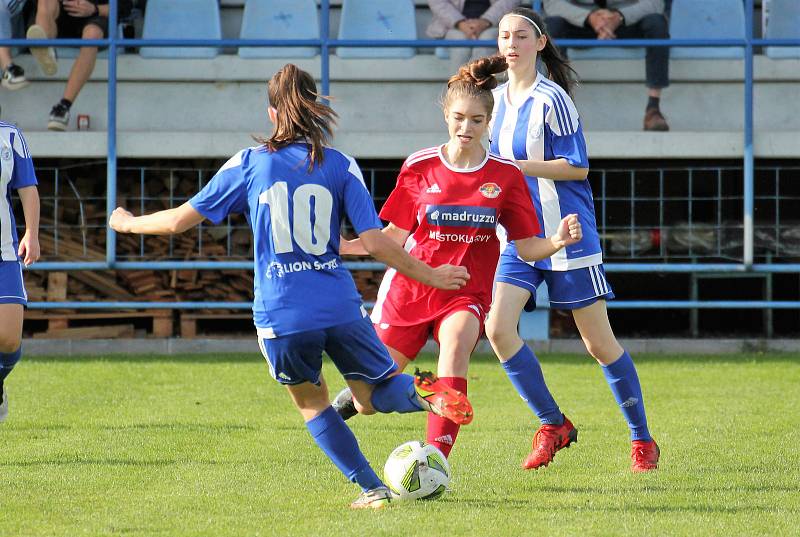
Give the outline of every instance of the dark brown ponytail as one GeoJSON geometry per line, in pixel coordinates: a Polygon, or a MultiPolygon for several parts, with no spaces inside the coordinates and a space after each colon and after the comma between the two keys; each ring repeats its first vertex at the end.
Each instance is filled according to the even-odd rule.
{"type": "Polygon", "coordinates": [[[481,100],[486,108],[488,116],[492,113],[494,102],[491,90],[498,86],[498,82],[494,75],[506,71],[508,66],[504,57],[500,56],[494,56],[477,59],[460,67],[459,71],[449,79],[446,93],[443,99],[444,108],[454,99],[466,96],[481,100]]]}
{"type": "MultiPolygon", "coordinates": [[[[572,87],[576,84],[577,78],[577,73],[571,66],[569,61],[562,56],[559,50],[555,45],[553,39],[550,35],[545,23],[541,16],[536,12],[531,9],[522,7],[516,7],[509,12],[509,14],[515,14],[533,20],[546,38],[546,44],[543,50],[539,54],[547,69],[549,78],[565,90],[572,97],[572,87]]],[[[535,27],[534,32],[539,34],[535,27]]]]}
{"type": "Polygon", "coordinates": [[[324,161],[324,146],[328,144],[332,134],[332,129],[336,122],[337,114],[328,106],[318,101],[319,96],[313,77],[293,64],[287,64],[272,76],[268,83],[268,97],[270,106],[277,110],[277,119],[273,133],[268,139],[257,137],[256,141],[265,145],[268,150],[272,152],[299,140],[304,140],[311,145],[308,168],[309,172],[324,161]]]}

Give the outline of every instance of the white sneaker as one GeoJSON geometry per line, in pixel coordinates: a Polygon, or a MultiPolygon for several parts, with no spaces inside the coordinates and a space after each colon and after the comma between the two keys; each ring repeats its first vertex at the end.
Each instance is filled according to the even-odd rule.
{"type": "Polygon", "coordinates": [[[8,409],[9,407],[8,402],[7,389],[3,388],[2,397],[0,401],[0,423],[4,422],[8,415],[8,409]]]}
{"type": "MultiPolygon", "coordinates": [[[[48,76],[52,76],[57,73],[58,67],[55,51],[53,47],[30,47],[30,50],[40,67],[43,73],[48,76]]],[[[46,32],[41,26],[34,24],[27,30],[26,39],[48,39],[46,32]]]]}

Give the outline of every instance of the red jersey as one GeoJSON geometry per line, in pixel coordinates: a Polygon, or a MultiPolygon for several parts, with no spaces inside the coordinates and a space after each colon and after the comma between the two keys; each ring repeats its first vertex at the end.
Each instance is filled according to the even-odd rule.
{"type": "Polygon", "coordinates": [[[400,228],[411,232],[405,246],[412,256],[434,267],[445,264],[466,266],[472,278],[459,290],[449,291],[432,288],[407,277],[390,268],[384,276],[371,318],[374,323],[401,326],[414,325],[434,319],[456,301],[466,299],[481,306],[486,311],[491,303],[492,286],[500,251],[496,228],[501,223],[507,231],[509,240],[531,237],[541,232],[528,188],[519,167],[511,161],[488,152],[483,162],[474,168],[458,169],[447,163],[442,153],[442,147],[433,147],[413,153],[404,163],[399,174],[396,186],[380,212],[380,217],[400,228]]]}

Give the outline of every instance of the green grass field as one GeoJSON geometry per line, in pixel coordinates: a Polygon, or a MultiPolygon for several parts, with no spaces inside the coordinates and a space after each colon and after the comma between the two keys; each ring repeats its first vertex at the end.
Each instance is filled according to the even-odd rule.
{"type": "MultiPolygon", "coordinates": [[[[7,382],[12,407],[8,422],[0,426],[0,536],[139,535],[143,536],[234,535],[394,536],[639,535],[798,535],[800,524],[800,355],[676,356],[636,356],[652,431],[662,447],[662,468],[647,475],[631,475],[627,429],[598,368],[583,356],[542,356],[543,368],[556,398],[581,432],[578,444],[559,453],[552,465],[541,472],[525,472],[518,467],[535,429],[531,416],[492,357],[476,357],[472,363],[470,393],[477,412],[473,424],[464,428],[451,458],[454,476],[450,492],[438,501],[398,503],[381,512],[353,512],[346,507],[357,493],[314,446],[283,388],[270,379],[262,359],[256,353],[247,356],[201,357],[134,356],[121,358],[25,359],[7,382]]],[[[367,457],[380,469],[391,448],[410,439],[424,439],[424,414],[357,417],[350,421],[367,457]]],[[[333,391],[343,384],[332,368],[325,371],[333,391]]],[[[431,357],[419,361],[430,368],[431,357]]]]}

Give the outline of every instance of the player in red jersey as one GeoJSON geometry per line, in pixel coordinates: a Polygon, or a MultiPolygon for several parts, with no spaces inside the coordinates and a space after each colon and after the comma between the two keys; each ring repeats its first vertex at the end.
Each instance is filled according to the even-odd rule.
{"type": "MultiPolygon", "coordinates": [[[[489,153],[482,144],[493,106],[492,90],[497,84],[494,74],[508,69],[504,57],[481,58],[462,67],[450,80],[443,104],[450,140],[444,145],[421,150],[411,155],[402,166],[396,185],[379,215],[390,223],[383,231],[407,249],[411,255],[433,266],[450,263],[466,266],[471,276],[466,285],[457,291],[440,291],[420,284],[391,269],[386,272],[372,316],[377,331],[401,371],[415,358],[431,333],[440,345],[438,368],[439,382],[459,392],[467,392],[466,375],[470,356],[480,336],[491,299],[493,279],[500,252],[495,228],[501,223],[515,242],[522,257],[528,260],[542,259],[581,239],[581,228],[576,215],[569,215],[562,220],[555,235],[539,239],[538,219],[530,217],[535,211],[523,174],[514,162],[489,153]]],[[[455,441],[460,425],[446,418],[428,419],[427,440],[448,455],[455,441]]],[[[341,245],[341,254],[366,254],[357,239],[341,245]]],[[[336,405],[345,413],[349,394],[341,393],[336,405]]],[[[355,401],[355,409],[365,413],[370,412],[355,401]]]]}

